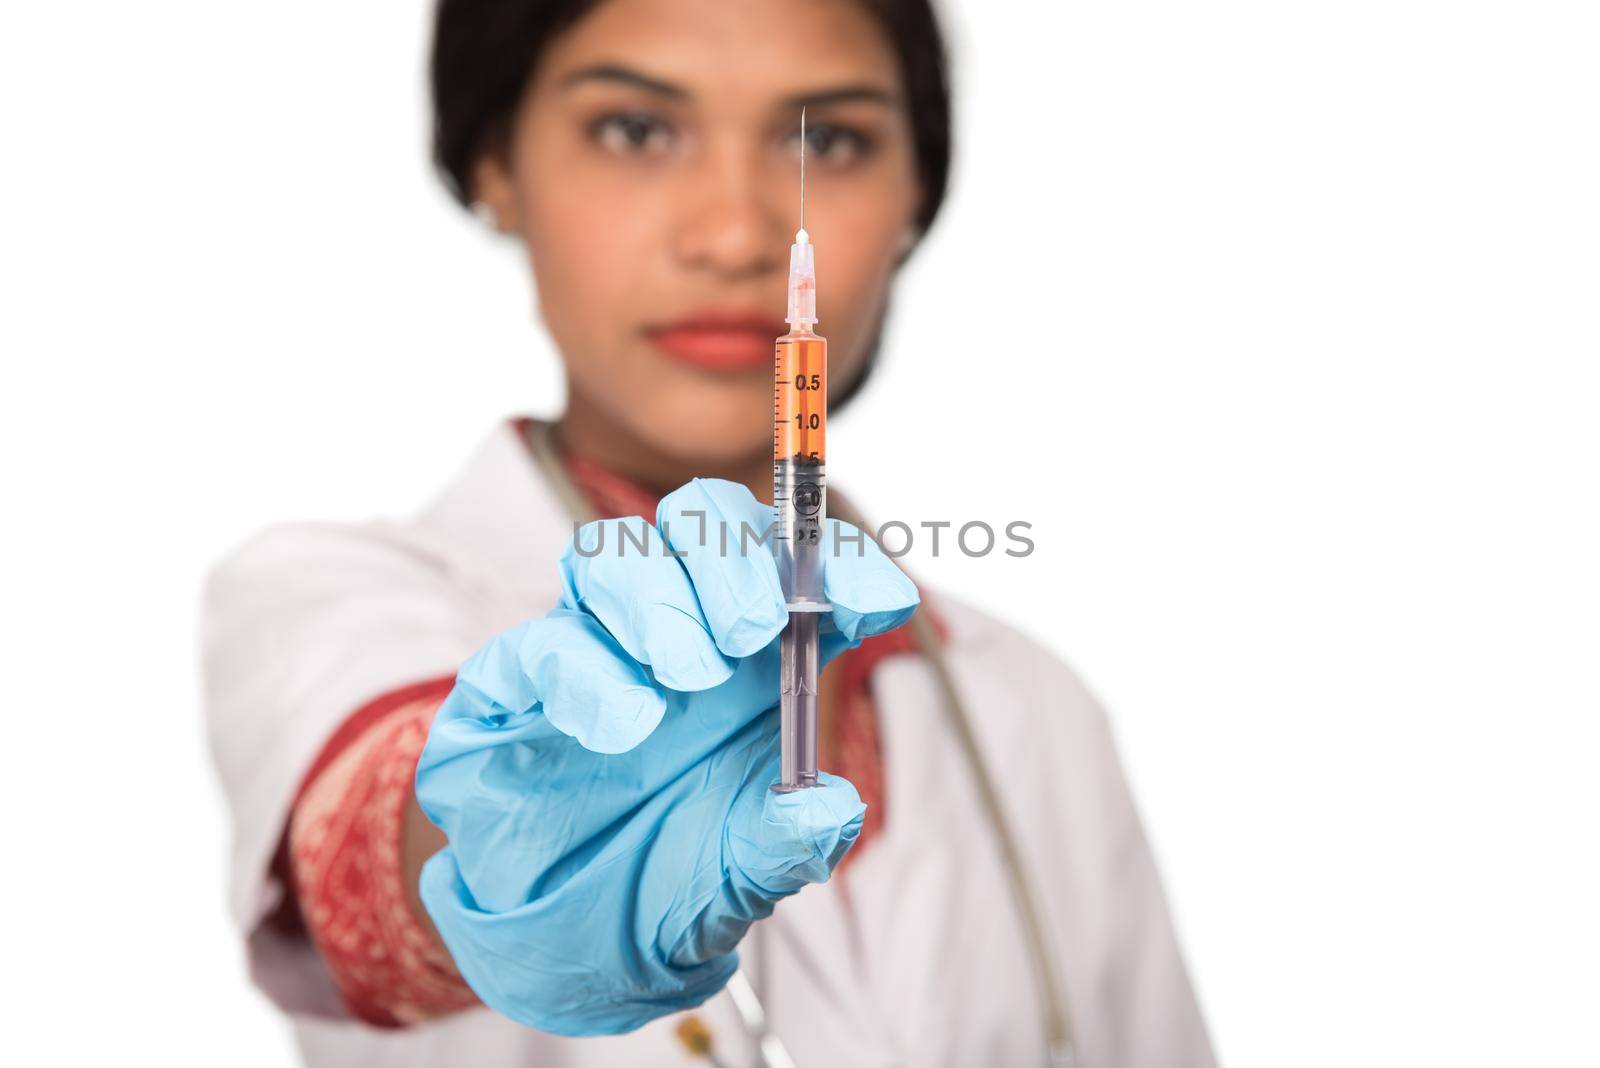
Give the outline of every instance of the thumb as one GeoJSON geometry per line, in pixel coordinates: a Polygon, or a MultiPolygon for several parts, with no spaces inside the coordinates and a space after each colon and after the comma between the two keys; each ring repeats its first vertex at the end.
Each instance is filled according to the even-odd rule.
{"type": "Polygon", "coordinates": [[[859,835],[866,808],[853,785],[844,779],[821,773],[818,787],[787,793],[772,792],[765,777],[751,777],[725,827],[725,876],[718,893],[693,923],[682,930],[667,957],[677,967],[692,967],[733,952],[751,923],[771,915],[775,902],[800,890],[804,885],[825,881],[859,835]]]}
{"type": "Polygon", "coordinates": [[[795,893],[807,884],[825,882],[861,832],[866,807],[849,780],[819,772],[819,786],[785,793],[766,789],[760,812],[729,828],[729,847],[732,861],[758,892],[772,901],[795,893]]]}

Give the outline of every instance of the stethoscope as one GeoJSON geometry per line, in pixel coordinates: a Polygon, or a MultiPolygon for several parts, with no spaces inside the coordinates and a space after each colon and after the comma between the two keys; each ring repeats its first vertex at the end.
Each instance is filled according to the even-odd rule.
{"type": "MultiPolygon", "coordinates": [[[[1019,846],[1003,810],[999,793],[981,754],[971,720],[953,678],[938,635],[927,617],[919,612],[908,625],[919,650],[933,672],[948,722],[967,763],[985,816],[990,825],[1023,928],[1043,1014],[1049,1068],[1071,1068],[1076,1062],[1070,1020],[1034,893],[1022,863],[1019,846]]],[[[796,1063],[772,1028],[765,1007],[749,977],[741,970],[734,974],[726,989],[743,1026],[758,1048],[762,1068],[797,1068],[796,1063]]],[[[529,449],[543,474],[576,523],[599,518],[565,470],[548,423],[530,419],[523,422],[529,449]]],[[[687,1046],[717,1064],[708,1036],[688,1027],[679,1033],[687,1046]]],[[[836,492],[830,495],[831,514],[862,529],[867,527],[836,492]]]]}

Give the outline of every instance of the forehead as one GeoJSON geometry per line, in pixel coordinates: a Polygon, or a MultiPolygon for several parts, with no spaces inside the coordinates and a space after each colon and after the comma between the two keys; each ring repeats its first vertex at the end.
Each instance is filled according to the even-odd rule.
{"type": "Polygon", "coordinates": [[[793,97],[843,84],[876,86],[891,94],[900,91],[896,57],[878,22],[855,0],[605,0],[552,42],[541,64],[539,82],[558,82],[573,71],[600,64],[621,64],[683,89],[694,103],[776,107],[793,97]]]}

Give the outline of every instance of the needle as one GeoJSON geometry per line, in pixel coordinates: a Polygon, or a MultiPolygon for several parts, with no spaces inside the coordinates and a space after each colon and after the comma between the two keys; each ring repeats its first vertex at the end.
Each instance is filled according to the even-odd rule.
{"type": "Polygon", "coordinates": [[[800,230],[805,230],[805,158],[806,136],[806,110],[803,106],[801,116],[800,133],[800,230]]]}

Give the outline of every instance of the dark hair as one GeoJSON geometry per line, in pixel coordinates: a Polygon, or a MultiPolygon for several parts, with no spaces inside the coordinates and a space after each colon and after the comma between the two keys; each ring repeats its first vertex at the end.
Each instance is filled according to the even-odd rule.
{"type": "MultiPolygon", "coordinates": [[[[436,10],[430,69],[433,110],[433,157],[450,192],[463,206],[471,203],[473,166],[480,153],[501,147],[520,99],[548,41],[580,19],[601,0],[440,0],[436,10]]],[[[906,92],[922,198],[916,218],[924,233],[938,213],[947,189],[951,150],[948,65],[942,34],[930,0],[859,0],[864,8],[878,21],[897,55],[906,92]]],[[[876,341],[862,374],[833,403],[836,409],[859,390],[875,361],[876,341]]]]}

